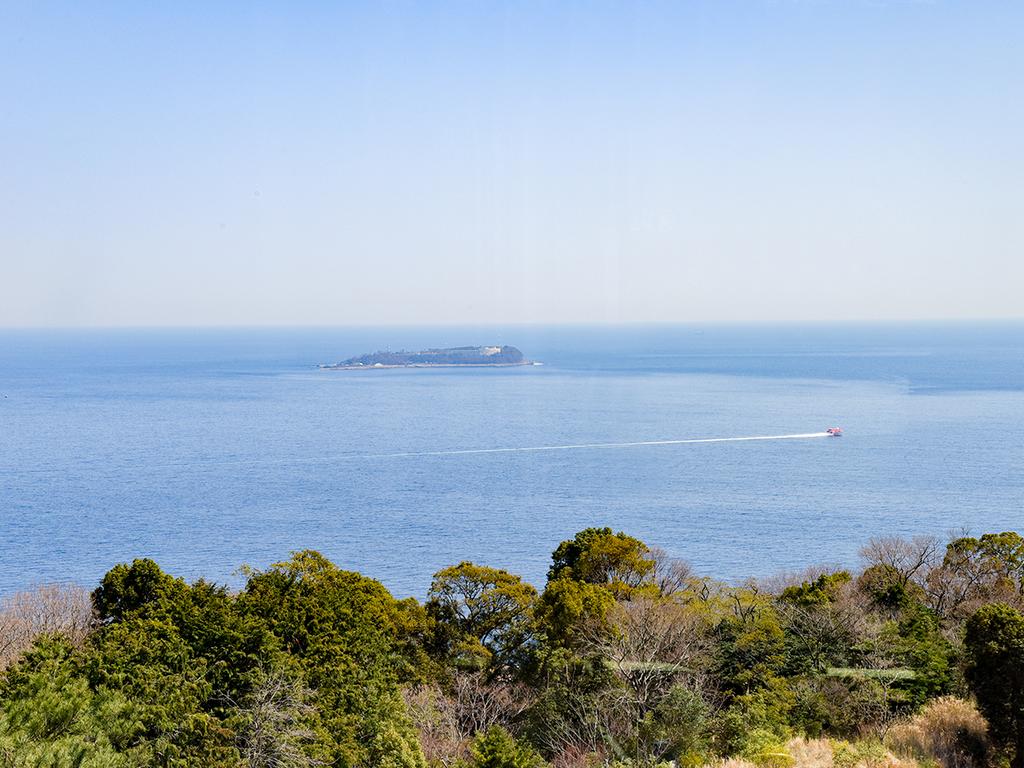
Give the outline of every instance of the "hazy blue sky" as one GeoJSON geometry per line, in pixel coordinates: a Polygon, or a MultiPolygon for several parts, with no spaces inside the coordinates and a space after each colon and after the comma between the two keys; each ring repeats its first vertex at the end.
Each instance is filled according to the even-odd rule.
{"type": "Polygon", "coordinates": [[[0,325],[303,324],[614,321],[717,321],[1024,316],[1024,2],[805,1],[352,3],[0,2],[0,325]]]}

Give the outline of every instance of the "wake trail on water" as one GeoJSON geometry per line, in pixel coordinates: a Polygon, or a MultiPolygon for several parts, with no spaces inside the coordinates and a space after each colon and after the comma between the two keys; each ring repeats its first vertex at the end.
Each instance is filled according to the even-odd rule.
{"type": "MultiPolygon", "coordinates": [[[[586,443],[534,446],[455,449],[377,453],[353,453],[319,456],[272,459],[249,458],[236,458],[224,460],[171,462],[158,466],[163,469],[197,469],[230,466],[304,465],[389,459],[539,452],[645,447],[740,442],[814,439],[828,437],[828,432],[812,432],[791,434],[634,441],[626,442],[586,443]]],[[[27,471],[33,474],[42,474],[63,471],[63,468],[37,468],[27,471]]]]}
{"type": "Polygon", "coordinates": [[[814,432],[779,435],[770,435],[700,438],[602,443],[582,443],[558,445],[462,449],[367,454],[351,454],[336,456],[326,460],[347,460],[466,455],[504,453],[553,451],[588,449],[681,445],[690,444],[809,439],[829,437],[828,432],[814,432]]]}

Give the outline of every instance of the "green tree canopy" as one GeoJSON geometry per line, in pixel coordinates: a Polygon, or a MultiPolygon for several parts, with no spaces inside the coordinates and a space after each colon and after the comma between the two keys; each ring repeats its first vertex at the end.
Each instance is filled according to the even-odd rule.
{"type": "Polygon", "coordinates": [[[1011,597],[1024,594],[1024,537],[1015,532],[986,533],[979,538],[965,537],[956,539],[948,545],[944,564],[947,568],[954,566],[972,573],[976,582],[976,589],[982,592],[984,597],[1011,597]]]}
{"type": "Polygon", "coordinates": [[[601,586],[567,579],[557,579],[549,582],[540,598],[536,613],[539,627],[548,643],[555,646],[568,648],[577,646],[584,629],[607,624],[607,615],[615,600],[611,593],[601,586]]]}
{"type": "Polygon", "coordinates": [[[841,589],[852,580],[848,571],[838,571],[833,573],[826,573],[811,581],[806,581],[798,585],[786,587],[780,595],[780,601],[803,607],[820,606],[835,602],[841,589]]]}
{"type": "Polygon", "coordinates": [[[324,731],[331,736],[330,755],[338,766],[365,765],[371,758],[370,745],[378,744],[386,732],[391,740],[397,733],[416,755],[420,750],[410,726],[406,723],[398,689],[398,676],[402,661],[396,640],[404,623],[403,610],[381,583],[352,572],[341,570],[317,552],[303,551],[263,572],[253,572],[239,600],[242,613],[259,618],[278,641],[281,650],[297,664],[307,685],[316,692],[316,704],[324,731]]]}
{"type": "Polygon", "coordinates": [[[608,588],[617,596],[622,596],[642,585],[654,569],[654,562],[648,557],[649,549],[643,542],[622,532],[614,533],[610,527],[586,529],[577,533],[573,539],[561,542],[552,555],[552,565],[548,573],[548,581],[564,578],[570,578],[586,583],[602,585],[608,588]]]}
{"type": "Polygon", "coordinates": [[[143,734],[135,709],[126,697],[117,692],[105,689],[93,691],[83,671],[78,653],[64,639],[43,637],[15,666],[7,671],[0,687],[0,764],[13,768],[118,768],[141,764],[152,756],[145,744],[132,749],[143,734]]]}
{"type": "Polygon", "coordinates": [[[519,742],[501,726],[494,725],[476,737],[471,747],[474,768],[540,768],[543,764],[543,760],[530,746],[519,742]]]}
{"type": "Polygon", "coordinates": [[[993,739],[1011,753],[1011,768],[1024,768],[1024,613],[1003,604],[993,604],[983,607],[971,616],[966,625],[965,644],[968,657],[967,678],[981,711],[988,721],[993,739]]]}
{"type": "Polygon", "coordinates": [[[537,600],[537,590],[517,576],[503,570],[463,562],[458,565],[443,569],[435,574],[429,592],[428,610],[437,621],[450,625],[456,632],[450,651],[457,661],[478,660],[486,664],[508,665],[532,638],[533,613],[537,600]]]}

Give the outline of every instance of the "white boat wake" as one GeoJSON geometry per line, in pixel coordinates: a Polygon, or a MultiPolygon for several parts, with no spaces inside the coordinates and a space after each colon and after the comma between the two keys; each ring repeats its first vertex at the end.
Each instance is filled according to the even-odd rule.
{"type": "MultiPolygon", "coordinates": [[[[168,469],[201,468],[228,466],[306,465],[394,458],[435,457],[533,452],[666,446],[711,443],[725,443],[759,441],[798,440],[831,437],[829,432],[795,433],[794,434],[699,438],[598,443],[580,443],[556,445],[410,451],[379,453],[352,453],[318,456],[274,459],[238,458],[223,460],[174,462],[161,466],[168,469]]],[[[26,471],[36,474],[66,471],[62,469],[41,467],[26,471]]],[[[0,467],[0,475],[5,471],[0,467]]]]}
{"type": "Polygon", "coordinates": [[[466,455],[504,453],[551,451],[587,449],[618,448],[714,443],[809,439],[830,437],[829,432],[814,432],[793,434],[731,437],[722,437],[604,443],[582,443],[558,445],[464,449],[345,455],[332,457],[334,459],[369,459],[466,455]]]}

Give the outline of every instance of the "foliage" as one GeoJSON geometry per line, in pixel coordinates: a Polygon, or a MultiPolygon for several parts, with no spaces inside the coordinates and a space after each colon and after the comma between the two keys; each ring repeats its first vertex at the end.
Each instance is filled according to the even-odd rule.
{"type": "Polygon", "coordinates": [[[678,684],[671,688],[644,717],[638,735],[639,744],[647,746],[646,752],[660,759],[691,765],[701,761],[708,754],[710,747],[710,708],[697,692],[678,684]]]}
{"type": "Polygon", "coordinates": [[[755,728],[746,734],[740,754],[757,766],[764,768],[789,768],[794,765],[794,760],[787,748],[785,739],[779,737],[777,733],[771,730],[760,728],[755,728]]]}
{"type": "Polygon", "coordinates": [[[966,537],[957,539],[949,544],[947,558],[957,557],[973,561],[976,565],[976,569],[989,578],[983,580],[991,591],[990,597],[1020,595],[1024,590],[1024,537],[1015,532],[987,533],[978,538],[966,537]]]}
{"type": "Polygon", "coordinates": [[[967,679],[977,700],[979,708],[988,721],[993,741],[1012,754],[1011,768],[1024,768],[1024,613],[998,602],[979,609],[967,622],[965,644],[968,658],[967,679]]]}
{"type": "Polygon", "coordinates": [[[538,768],[544,763],[537,752],[529,746],[518,741],[506,730],[500,726],[495,725],[480,734],[471,746],[472,764],[474,768],[538,768]]]}
{"type": "Polygon", "coordinates": [[[292,676],[280,670],[261,670],[259,678],[246,698],[241,702],[233,719],[237,735],[236,740],[243,762],[249,768],[301,768],[326,764],[325,754],[316,747],[318,719],[316,711],[310,702],[314,693],[305,688],[292,676]]]}
{"type": "Polygon", "coordinates": [[[806,607],[827,605],[836,601],[842,587],[850,582],[852,578],[848,571],[840,571],[833,573],[823,574],[813,581],[805,581],[799,585],[786,587],[780,594],[780,600],[789,604],[806,607]]]}
{"type": "Polygon", "coordinates": [[[814,738],[827,734],[847,739],[854,738],[884,721],[889,714],[889,705],[885,689],[878,681],[862,674],[846,674],[842,676],[809,675],[798,679],[793,683],[794,702],[789,717],[791,725],[798,731],[814,738]]]}
{"type": "Polygon", "coordinates": [[[566,578],[550,581],[541,596],[536,611],[539,626],[548,644],[569,648],[578,646],[583,640],[584,629],[606,625],[607,615],[615,603],[614,597],[603,587],[566,578]]]}
{"type": "Polygon", "coordinates": [[[1013,768],[1024,768],[1024,539],[1012,532],[956,537],[944,546],[932,537],[872,539],[861,572],[812,570],[806,578],[735,587],[695,577],[685,564],[609,528],[589,528],[557,546],[543,593],[507,571],[467,562],[437,571],[424,605],[411,598],[397,601],[375,580],[338,568],[314,551],[301,552],[263,571],[250,570],[240,593],[208,582],[185,583],[146,559],[113,567],[92,594],[93,614],[73,592],[43,589],[0,603],[0,628],[11,632],[0,677],[0,765],[13,768],[266,767],[415,768],[430,768],[539,768],[545,759],[562,768],[699,766],[721,757],[722,764],[785,768],[808,761],[821,768],[856,768],[901,764],[885,746],[931,767],[978,768],[1011,759],[1013,768]],[[969,683],[979,710],[949,694],[965,695],[969,683]]]}
{"type": "Polygon", "coordinates": [[[929,698],[945,695],[952,691],[956,653],[950,642],[944,637],[937,617],[927,609],[916,608],[907,612],[896,627],[897,639],[893,644],[899,661],[914,672],[914,676],[904,679],[899,686],[907,691],[911,703],[916,707],[929,698]]]}
{"type": "Polygon", "coordinates": [[[450,627],[447,651],[455,665],[477,668],[488,666],[507,666],[513,663],[532,638],[533,612],[537,597],[536,590],[520,578],[506,571],[463,562],[458,565],[444,569],[435,574],[428,596],[428,612],[439,624],[450,627]]]}
{"type": "Polygon", "coordinates": [[[7,671],[0,692],[0,764],[14,768],[45,766],[49,768],[109,768],[139,764],[146,751],[145,747],[131,750],[141,734],[134,707],[122,694],[106,689],[92,690],[81,670],[76,650],[64,639],[44,637],[13,667],[7,671]]]}
{"type": "Polygon", "coordinates": [[[137,720],[142,727],[145,740],[151,745],[158,765],[234,765],[238,758],[231,731],[225,727],[215,712],[214,688],[207,676],[208,665],[205,659],[197,658],[171,623],[155,619],[132,618],[106,627],[93,638],[92,645],[84,660],[85,672],[92,688],[117,690],[135,704],[137,720]]]}
{"type": "Polygon", "coordinates": [[[644,584],[654,567],[654,563],[648,556],[650,550],[644,543],[621,532],[613,533],[611,528],[589,528],[576,534],[574,539],[561,542],[552,555],[552,564],[548,574],[548,580],[567,579],[604,586],[616,596],[627,596],[633,590],[644,584]]]}
{"type": "Polygon", "coordinates": [[[735,614],[722,620],[718,627],[718,655],[717,672],[725,689],[737,695],[748,694],[756,690],[775,687],[787,662],[787,652],[785,634],[778,614],[767,600],[755,594],[740,592],[735,597],[737,608],[735,614]]]}
{"type": "Polygon", "coordinates": [[[408,730],[393,722],[384,725],[378,732],[369,748],[367,764],[371,765],[375,768],[426,768],[427,764],[418,742],[413,738],[408,730]]]}
{"type": "Polygon", "coordinates": [[[371,746],[386,737],[389,743],[403,742],[414,755],[420,753],[411,726],[405,718],[398,688],[400,657],[394,642],[401,626],[402,610],[381,584],[358,574],[339,569],[318,553],[305,550],[263,572],[252,573],[238,603],[243,616],[258,618],[275,638],[281,651],[296,665],[306,685],[315,691],[321,729],[330,738],[325,747],[332,761],[345,767],[363,764],[370,758],[371,746]]]}
{"type": "Polygon", "coordinates": [[[877,564],[868,568],[858,577],[857,584],[858,588],[869,597],[877,607],[894,612],[923,601],[925,597],[924,590],[914,582],[907,581],[895,567],[887,564],[877,564]]]}

